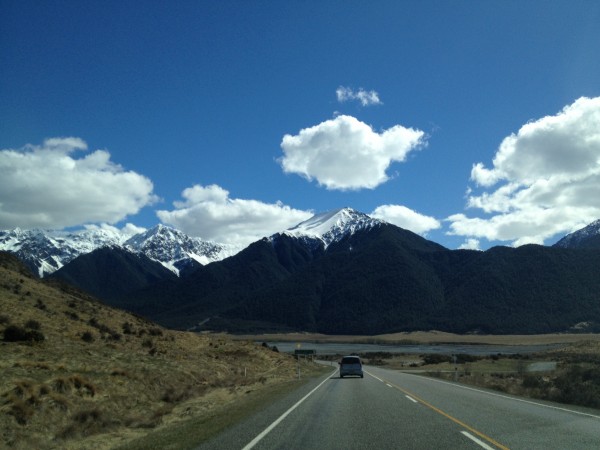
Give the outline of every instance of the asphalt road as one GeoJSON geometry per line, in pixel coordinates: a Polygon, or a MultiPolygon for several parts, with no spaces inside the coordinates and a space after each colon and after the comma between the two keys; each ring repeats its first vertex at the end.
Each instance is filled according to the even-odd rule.
{"type": "Polygon", "coordinates": [[[445,449],[600,449],[600,411],[524,399],[400,372],[365,366],[365,378],[339,378],[337,371],[308,385],[272,405],[199,447],[199,449],[242,449],[246,450],[287,449],[445,449]]]}

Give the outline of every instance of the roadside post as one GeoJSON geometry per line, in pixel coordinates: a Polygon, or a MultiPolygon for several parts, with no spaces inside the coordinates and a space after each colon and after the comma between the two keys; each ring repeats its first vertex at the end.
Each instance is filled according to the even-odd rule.
{"type": "Polygon", "coordinates": [[[302,378],[301,377],[300,368],[300,349],[302,344],[301,343],[297,343],[296,346],[296,350],[295,352],[297,361],[298,379],[302,378]]]}
{"type": "Polygon", "coordinates": [[[457,363],[457,355],[455,354],[452,355],[454,367],[454,381],[457,382],[458,380],[457,363]]]}
{"type": "Polygon", "coordinates": [[[300,370],[300,357],[304,355],[305,359],[310,356],[313,361],[316,354],[316,350],[312,349],[301,349],[301,344],[296,344],[296,349],[294,353],[296,357],[298,366],[298,378],[299,380],[301,375],[300,370]]]}

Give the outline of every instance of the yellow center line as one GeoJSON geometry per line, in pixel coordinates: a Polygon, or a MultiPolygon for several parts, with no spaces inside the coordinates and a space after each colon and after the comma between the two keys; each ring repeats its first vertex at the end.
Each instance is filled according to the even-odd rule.
{"type": "Polygon", "coordinates": [[[463,422],[440,409],[417,396],[413,393],[391,382],[391,381],[380,378],[366,371],[365,373],[381,381],[411,397],[418,402],[419,402],[436,412],[447,418],[492,444],[502,450],[510,450],[509,448],[499,443],[490,437],[468,425],[463,422]]]}

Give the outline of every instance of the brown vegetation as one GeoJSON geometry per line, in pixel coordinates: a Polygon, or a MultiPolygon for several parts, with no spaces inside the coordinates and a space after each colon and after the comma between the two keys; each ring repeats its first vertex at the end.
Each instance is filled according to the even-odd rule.
{"type": "Polygon", "coordinates": [[[541,353],[526,355],[493,355],[487,356],[457,355],[456,359],[446,354],[406,355],[381,352],[363,354],[366,363],[418,373],[480,387],[487,388],[514,395],[600,409],[600,342],[585,340],[541,353]]]}
{"type": "Polygon", "coordinates": [[[141,318],[110,308],[67,286],[45,283],[29,275],[13,258],[0,254],[0,409],[0,448],[85,449],[115,448],[155,429],[211,413],[252,391],[277,385],[295,378],[296,367],[293,358],[249,342],[234,342],[223,336],[206,336],[163,329],[141,318]]]}
{"type": "Polygon", "coordinates": [[[354,335],[327,335],[316,333],[280,333],[257,335],[245,335],[231,336],[235,339],[244,340],[251,339],[270,342],[276,341],[289,342],[340,343],[394,344],[398,345],[417,344],[479,344],[502,345],[538,345],[553,344],[576,343],[582,341],[593,341],[600,342],[600,334],[570,334],[564,333],[524,335],[494,335],[474,334],[462,335],[437,331],[419,331],[415,332],[403,332],[370,336],[354,335]]]}

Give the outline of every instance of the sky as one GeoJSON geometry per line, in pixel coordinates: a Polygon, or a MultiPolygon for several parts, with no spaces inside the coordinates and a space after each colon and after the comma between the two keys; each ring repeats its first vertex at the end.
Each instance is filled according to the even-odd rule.
{"type": "Polygon", "coordinates": [[[130,233],[162,223],[210,241],[244,245],[292,226],[318,213],[347,206],[405,228],[447,247],[485,249],[498,245],[550,244],[600,217],[600,3],[595,0],[488,0],[260,1],[0,0],[0,229],[49,229],[108,228],[130,233]]]}

